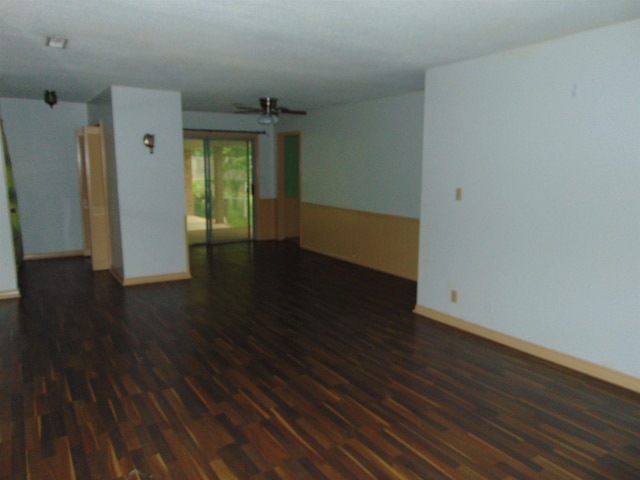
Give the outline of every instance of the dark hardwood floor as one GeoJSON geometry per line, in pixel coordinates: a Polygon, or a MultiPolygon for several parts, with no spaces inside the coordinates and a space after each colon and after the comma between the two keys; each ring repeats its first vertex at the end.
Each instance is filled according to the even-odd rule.
{"type": "Polygon", "coordinates": [[[107,272],[90,273],[88,261],[80,258],[26,262],[21,273],[22,300],[0,302],[0,479],[319,479],[539,479],[640,479],[640,396],[518,353],[414,315],[415,283],[303,251],[291,242],[262,243],[191,248],[192,281],[121,288],[107,272]]]}

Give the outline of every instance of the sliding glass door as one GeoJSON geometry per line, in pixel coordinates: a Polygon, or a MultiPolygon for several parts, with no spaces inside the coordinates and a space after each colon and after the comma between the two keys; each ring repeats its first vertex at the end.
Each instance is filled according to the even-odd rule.
{"type": "Polygon", "coordinates": [[[254,207],[253,192],[254,148],[255,140],[254,135],[243,136],[210,133],[197,135],[186,132],[184,141],[185,163],[185,185],[187,212],[187,231],[190,244],[209,244],[248,241],[254,238],[254,207]]]}

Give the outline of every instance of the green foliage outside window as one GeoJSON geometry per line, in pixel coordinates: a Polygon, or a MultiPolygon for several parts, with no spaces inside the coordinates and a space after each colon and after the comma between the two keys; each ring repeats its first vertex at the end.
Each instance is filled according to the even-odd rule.
{"type": "MultiPolygon", "coordinates": [[[[247,214],[252,211],[252,197],[248,192],[246,164],[247,160],[245,144],[235,145],[224,145],[223,151],[224,165],[224,188],[225,216],[224,223],[231,226],[246,226],[248,222],[247,214]]],[[[206,218],[205,187],[205,178],[194,178],[192,182],[192,193],[194,205],[194,215],[206,218]]],[[[215,182],[212,178],[211,183],[212,200],[215,201],[215,182]]],[[[192,158],[197,156],[192,154],[192,158]]]]}

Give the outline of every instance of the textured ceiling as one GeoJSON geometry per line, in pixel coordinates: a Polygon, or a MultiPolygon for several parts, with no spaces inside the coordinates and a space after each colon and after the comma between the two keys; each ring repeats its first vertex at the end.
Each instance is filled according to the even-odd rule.
{"type": "Polygon", "coordinates": [[[188,110],[231,111],[233,103],[257,104],[258,96],[280,97],[280,104],[295,109],[307,109],[397,94],[423,88],[423,74],[427,68],[640,17],[640,0],[98,0],[0,0],[0,97],[41,98],[45,89],[56,90],[61,101],[87,102],[111,84],[182,91],[183,107],[188,110]],[[68,37],[67,50],[45,48],[46,36],[68,37]]]}

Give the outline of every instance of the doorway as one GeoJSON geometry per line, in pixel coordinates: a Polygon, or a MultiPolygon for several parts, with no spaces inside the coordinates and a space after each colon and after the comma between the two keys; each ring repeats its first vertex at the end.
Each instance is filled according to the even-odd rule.
{"type": "Polygon", "coordinates": [[[0,133],[4,159],[5,163],[4,167],[8,198],[10,218],[12,233],[16,269],[20,269],[19,268],[23,259],[23,247],[19,213],[18,209],[17,194],[13,174],[12,166],[7,139],[4,130],[4,126],[0,118],[0,133]]]}
{"type": "Polygon", "coordinates": [[[301,137],[300,132],[278,133],[278,147],[277,151],[278,171],[277,225],[277,238],[281,240],[286,239],[298,239],[300,235],[300,204],[301,200],[300,181],[300,155],[301,137]]]}
{"type": "Polygon", "coordinates": [[[92,270],[109,270],[112,266],[112,258],[110,234],[108,194],[105,163],[103,128],[101,121],[97,126],[85,126],[76,133],[78,162],[83,226],[83,250],[85,256],[91,256],[92,270]]]}
{"type": "Polygon", "coordinates": [[[253,186],[256,136],[252,134],[232,134],[226,133],[185,131],[184,140],[185,186],[187,221],[187,235],[189,245],[246,242],[254,239],[254,226],[255,220],[253,186]]]}

